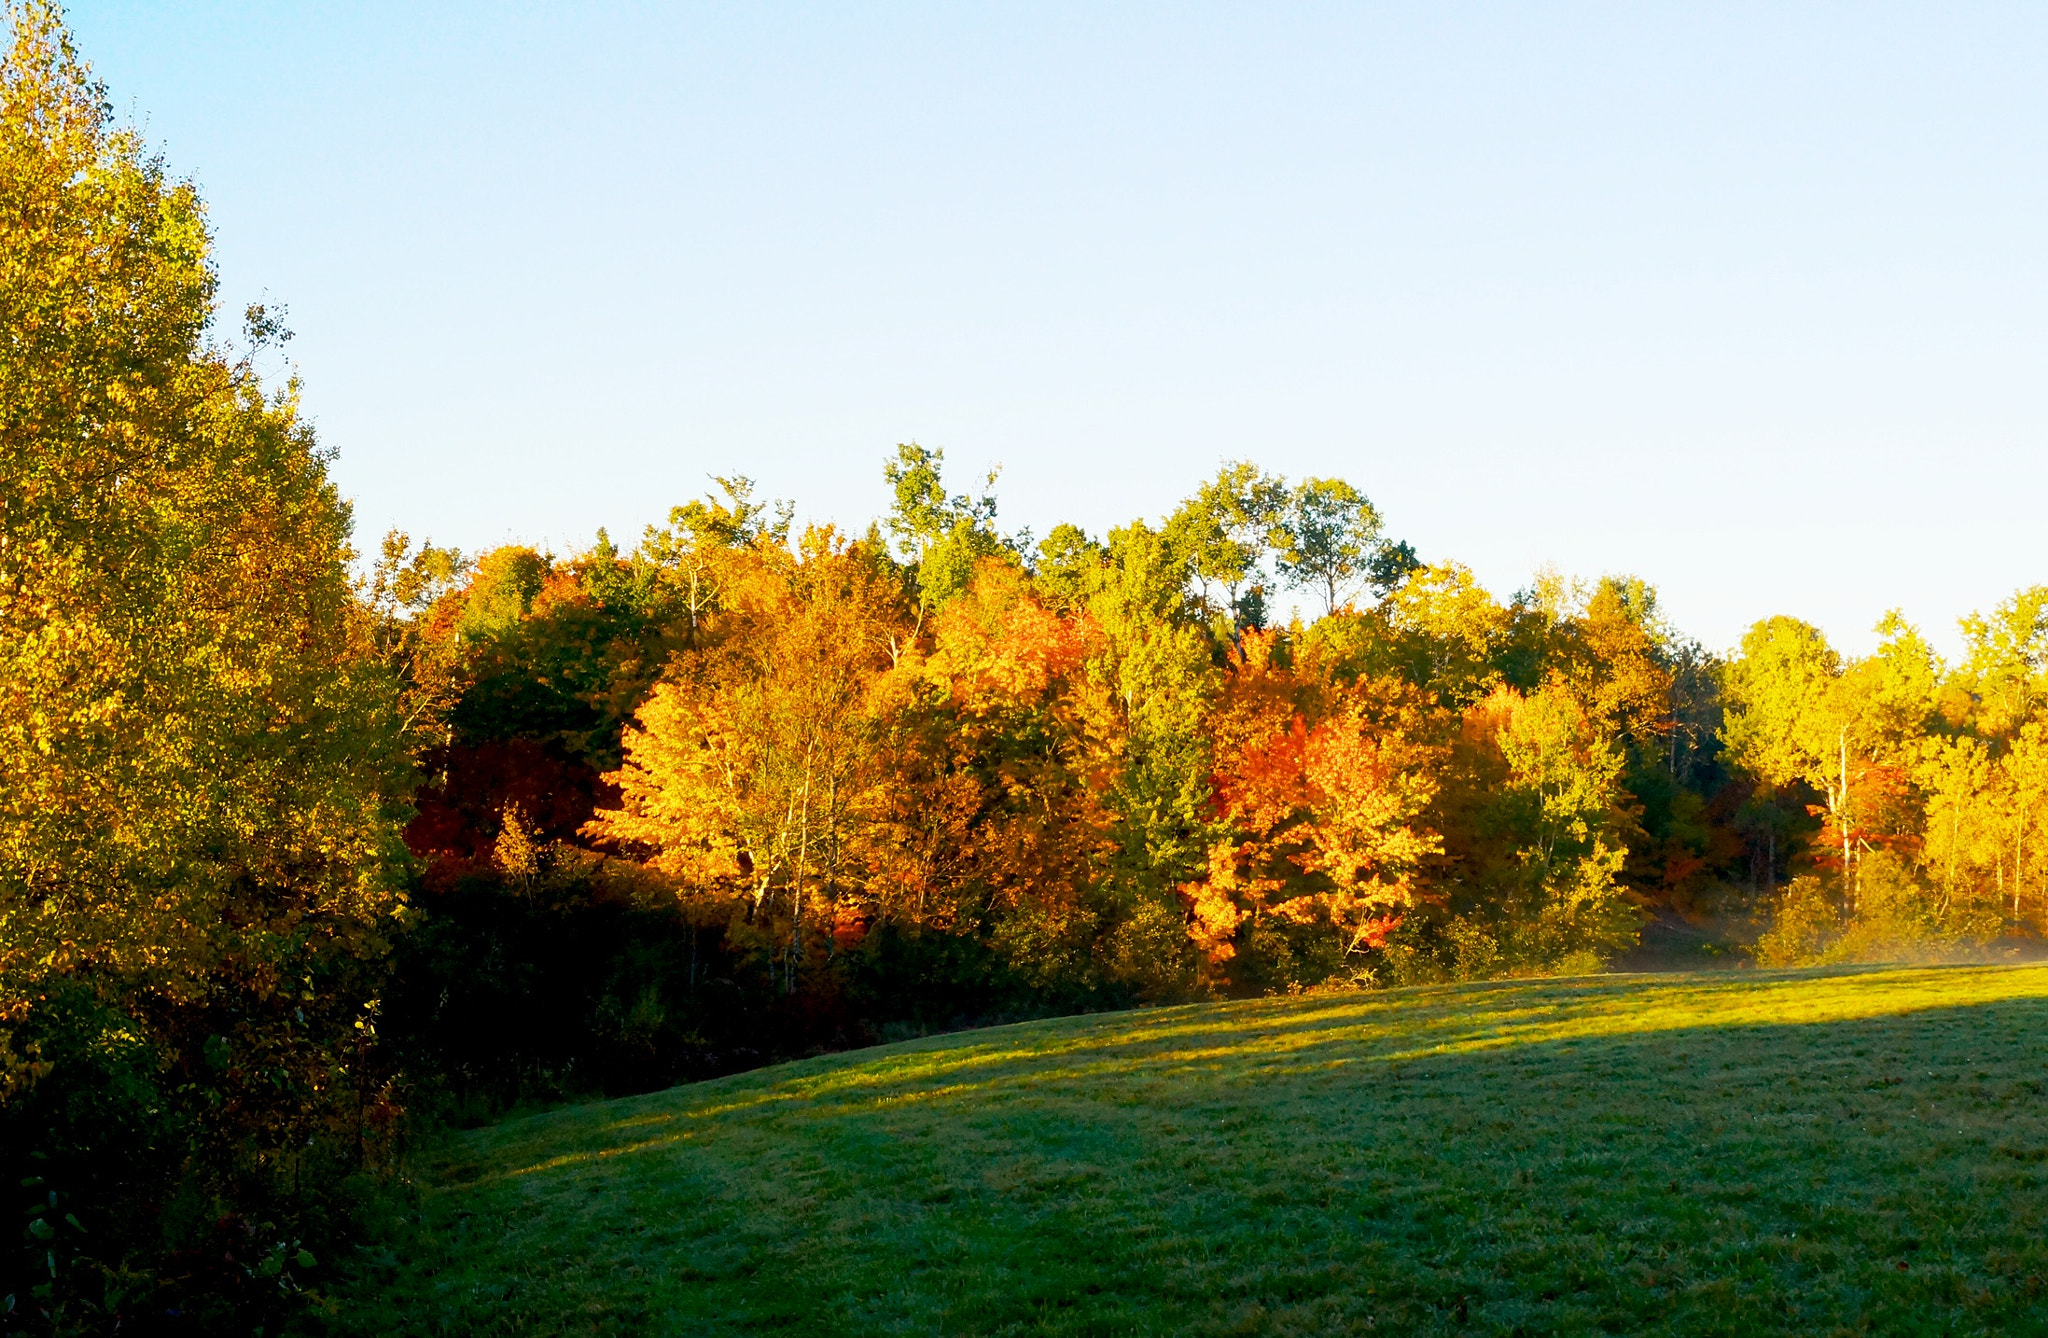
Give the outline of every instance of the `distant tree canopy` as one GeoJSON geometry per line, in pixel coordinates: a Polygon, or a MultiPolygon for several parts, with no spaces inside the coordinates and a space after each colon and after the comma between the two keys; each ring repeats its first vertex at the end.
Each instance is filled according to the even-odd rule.
{"type": "MultiPolygon", "coordinates": [[[[497,832],[514,819],[545,838],[546,862],[671,905],[786,997],[840,976],[865,943],[956,938],[984,960],[984,980],[1071,1001],[1152,998],[1594,964],[1633,941],[1648,879],[1664,876],[1672,858],[1645,854],[1636,880],[1624,875],[1632,838],[1642,836],[1630,771],[1671,771],[1667,698],[1683,648],[1649,617],[1655,601],[1637,581],[1498,604],[1457,567],[1426,567],[1391,540],[1364,494],[1336,479],[1293,486],[1246,463],[1228,465],[1158,529],[1137,521],[1100,540],[1062,524],[1032,552],[995,534],[995,498],[950,495],[938,452],[906,445],[884,470],[898,500],[886,527],[897,541],[731,525],[679,543],[672,526],[627,556],[604,549],[550,569],[520,628],[477,634],[471,603],[503,600],[495,573],[528,555],[501,549],[419,620],[444,628],[448,654],[477,667],[445,765],[424,793],[413,844],[444,880],[491,875],[497,832]],[[616,723],[575,739],[516,724],[531,708],[468,712],[512,645],[534,666],[524,691],[556,697],[574,681],[545,642],[626,614],[628,640],[577,659],[616,667],[579,688],[582,716],[616,723]],[[1326,608],[1317,620],[1269,628],[1269,592],[1292,585],[1326,608]],[[531,740],[533,773],[501,768],[498,739],[531,740]],[[935,556],[957,539],[963,566],[933,580],[935,556]],[[559,781],[583,776],[567,807],[559,781]]],[[[1707,836],[1686,832],[1678,895],[1707,881],[1707,836]]],[[[725,478],[726,503],[692,503],[736,516],[752,484],[725,478]]]]}
{"type": "MultiPolygon", "coordinates": [[[[1632,576],[1582,584],[1549,572],[1503,603],[1454,563],[1424,564],[1355,486],[1333,478],[1291,483],[1247,462],[1228,463],[1158,526],[1137,520],[1100,538],[1064,523],[1035,545],[1001,537],[992,486],[973,499],[947,488],[940,451],[903,445],[884,467],[896,506],[861,539],[816,529],[727,525],[685,545],[661,531],[628,555],[601,545],[536,579],[557,592],[487,646],[467,632],[471,600],[497,600],[494,553],[429,616],[471,666],[502,665],[499,647],[526,646],[530,691],[562,691],[545,639],[632,611],[628,639],[582,659],[615,667],[584,690],[585,716],[607,723],[575,743],[495,719],[586,779],[543,831],[557,866],[665,903],[786,998],[844,979],[870,943],[944,940],[971,947],[985,980],[1046,1000],[1095,1001],[1590,968],[1630,948],[1648,916],[1716,914],[1824,885],[1836,908],[1824,952],[1855,952],[1865,879],[1906,880],[1926,922],[1884,922],[1883,943],[1954,944],[2035,931],[2043,912],[2031,766],[2042,599],[2033,591],[1970,627],[1971,665],[1951,673],[1896,615],[1877,656],[1847,663],[1810,626],[1768,619],[1723,663],[1669,628],[1652,587],[1632,576]],[[1307,608],[1277,626],[1288,590],[1307,608]]],[[[467,836],[414,840],[441,877],[485,876],[503,814],[532,811],[508,773],[497,791],[456,800],[458,766],[422,793],[427,812],[446,799],[474,817],[467,836]]],[[[725,479],[717,514],[760,514],[746,479],[725,479]]]]}

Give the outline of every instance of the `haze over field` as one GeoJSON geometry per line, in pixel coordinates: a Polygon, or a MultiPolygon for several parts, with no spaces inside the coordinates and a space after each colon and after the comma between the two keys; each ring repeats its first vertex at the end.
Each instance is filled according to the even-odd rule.
{"type": "Polygon", "coordinates": [[[690,8],[362,5],[325,13],[226,3],[145,7],[94,0],[72,14],[95,66],[211,201],[230,310],[261,293],[290,305],[308,399],[368,538],[395,524],[473,550],[513,538],[568,548],[604,525],[625,536],[735,468],[819,518],[862,522],[885,504],[871,462],[898,440],[945,447],[962,467],[1001,461],[1006,525],[1109,524],[1163,513],[1225,457],[1356,481],[1430,561],[1455,556],[1504,593],[1548,561],[1585,576],[1630,570],[1656,582],[1676,623],[1722,650],[1760,613],[1799,615],[1859,653],[1884,609],[1900,605],[1950,651],[1955,618],[2040,575],[2034,520],[2048,416],[2037,386],[2048,321],[2038,224],[2048,181],[2048,14],[2020,5],[1874,10],[1833,6],[1370,8],[690,8]]]}

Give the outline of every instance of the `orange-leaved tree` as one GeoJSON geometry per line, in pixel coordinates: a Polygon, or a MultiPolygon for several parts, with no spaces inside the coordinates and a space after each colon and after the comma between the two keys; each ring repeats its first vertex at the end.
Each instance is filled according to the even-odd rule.
{"type": "Polygon", "coordinates": [[[980,562],[967,589],[944,605],[933,621],[933,650],[922,668],[925,697],[897,734],[898,785],[883,863],[876,868],[877,911],[891,917],[886,898],[915,896],[921,921],[986,931],[1013,970],[1045,986],[1074,982],[1100,920],[1087,903],[1110,847],[1111,814],[1102,800],[1120,760],[1121,719],[1111,707],[1108,688],[1089,668],[1104,651],[1104,634],[1089,612],[1049,608],[1015,564],[993,556],[980,562]]]}
{"type": "Polygon", "coordinates": [[[1212,984],[1239,988],[1326,978],[1345,960],[1381,945],[1420,893],[1416,872],[1441,842],[1424,817],[1437,791],[1431,771],[1440,749],[1428,742],[1422,703],[1405,685],[1382,679],[1337,680],[1311,656],[1291,665],[1280,661],[1278,633],[1247,631],[1240,639],[1214,720],[1214,805],[1224,835],[1209,848],[1206,874],[1181,886],[1190,911],[1190,933],[1205,955],[1212,984]]]}

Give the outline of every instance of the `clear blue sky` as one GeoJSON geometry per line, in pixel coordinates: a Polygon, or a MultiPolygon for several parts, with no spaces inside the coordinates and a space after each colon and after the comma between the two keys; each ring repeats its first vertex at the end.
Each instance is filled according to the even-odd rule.
{"type": "Polygon", "coordinates": [[[289,304],[306,396],[368,542],[390,524],[472,549],[515,538],[575,548],[601,524],[626,540],[719,472],[744,471],[812,517],[859,524],[884,506],[880,459],[901,439],[944,447],[959,478],[1000,461],[1004,524],[1106,526],[1164,512],[1226,457],[1352,480],[1429,559],[1460,558],[1503,595],[1541,565],[1648,576],[1684,627],[1721,648],[1764,613],[1804,615],[1853,649],[1894,603],[1950,645],[1955,616],[2048,577],[2048,6],[1842,5],[508,6],[80,3],[71,16],[85,54],[177,171],[199,180],[217,225],[227,310],[260,295],[289,304]]]}

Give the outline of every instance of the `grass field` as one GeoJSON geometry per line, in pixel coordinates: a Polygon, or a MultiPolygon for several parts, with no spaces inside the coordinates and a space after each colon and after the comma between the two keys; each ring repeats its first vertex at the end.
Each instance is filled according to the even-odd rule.
{"type": "Polygon", "coordinates": [[[805,1061],[642,1097],[569,1108],[460,1136],[427,1166],[419,1218],[344,1300],[344,1316],[363,1331],[431,1333],[1686,1333],[2048,1333],[2048,967],[1994,967],[1814,973],[1616,976],[1183,1007],[1016,1025],[805,1061]]]}

